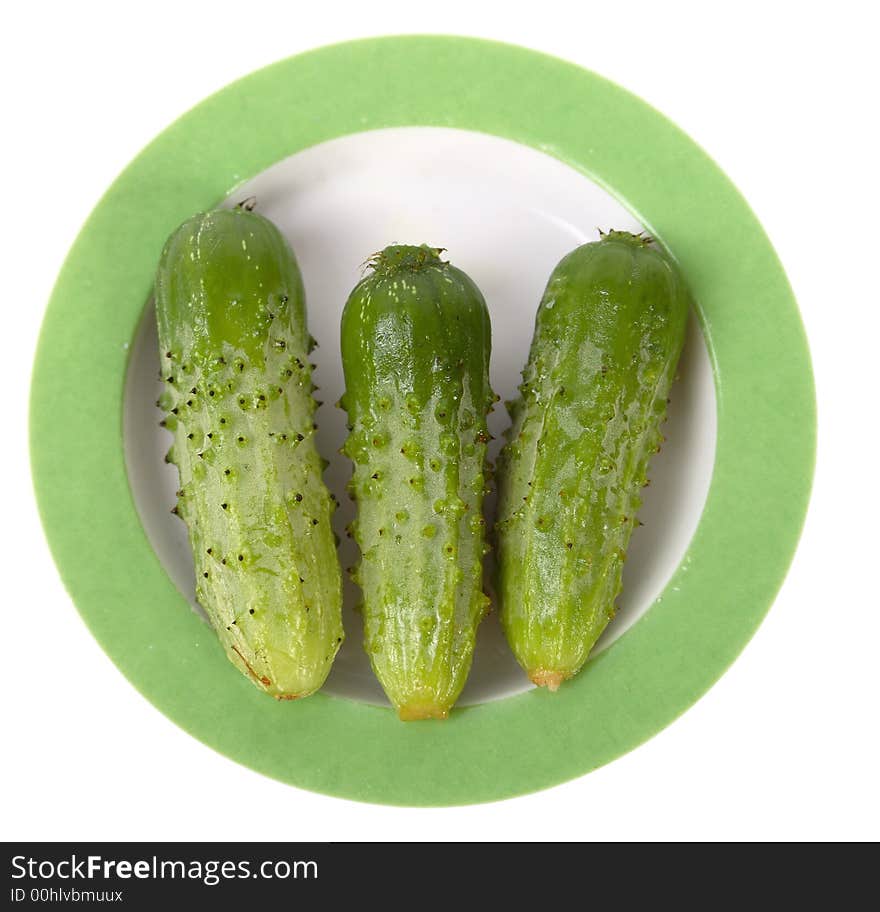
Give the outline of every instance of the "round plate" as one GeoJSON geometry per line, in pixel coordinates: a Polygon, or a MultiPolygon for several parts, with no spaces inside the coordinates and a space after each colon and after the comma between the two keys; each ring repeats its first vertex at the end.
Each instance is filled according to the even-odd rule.
{"type": "Polygon", "coordinates": [[[331,46],[283,61],[231,85],[180,119],[148,146],[115,182],[90,217],[64,265],[47,312],[35,364],[31,409],[32,460],[38,500],[52,551],[74,601],[98,641],[133,684],[174,721],[221,753],[284,782],[338,796],[392,804],[441,805],[488,801],[539,789],[585,773],[634,747],[668,724],[709,688],[742,649],[773,601],[796,546],[809,495],[815,448],[814,393],[808,350],[792,293],[770,244],[749,208],[717,166],[686,136],[643,102],[586,70],[524,49],[467,38],[396,36],[331,46]],[[167,235],[190,214],[218,205],[235,186],[293,154],[325,141],[360,131],[403,126],[452,127],[500,136],[553,155],[611,191],[676,257],[691,284],[714,372],[717,404],[717,445],[711,485],[696,532],[678,569],[648,612],[555,695],[537,690],[458,709],[445,724],[401,724],[388,708],[322,694],[292,704],[272,702],[231,669],[214,635],[188,605],[152,550],[131,496],[123,446],[123,413],[128,355],[149,295],[158,254],[167,235]]]}

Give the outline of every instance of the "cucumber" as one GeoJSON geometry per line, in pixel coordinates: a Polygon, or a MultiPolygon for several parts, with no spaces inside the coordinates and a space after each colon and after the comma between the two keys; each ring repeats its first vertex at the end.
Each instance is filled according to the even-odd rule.
{"type": "Polygon", "coordinates": [[[615,611],[623,565],[651,455],[659,450],[668,394],[683,344],[689,304],[688,291],[672,259],[645,237],[614,231],[567,254],[553,271],[537,312],[535,332],[518,399],[509,405],[512,424],[498,463],[497,582],[503,626],[512,651],[533,682],[555,691],[561,682],[577,673],[615,611]]]}
{"type": "Polygon", "coordinates": [[[260,688],[280,700],[308,696],[323,684],[343,637],[341,617],[341,576],[330,519],[335,506],[322,480],[323,463],[315,447],[314,401],[302,279],[290,247],[272,222],[242,207],[198,214],[179,227],[166,243],[157,272],[155,291],[164,392],[159,404],[168,412],[162,424],[175,435],[167,460],[177,465],[181,483],[175,510],[187,524],[196,570],[196,593],[232,662],[260,688]]]}
{"type": "Polygon", "coordinates": [[[373,271],[351,293],[342,316],[341,339],[346,391],[340,403],[348,411],[350,434],[342,450],[355,463],[350,488],[359,512],[351,530],[362,553],[353,577],[362,589],[365,648],[378,679],[402,720],[445,718],[463,688],[471,664],[477,627],[489,604],[482,590],[482,564],[486,545],[482,504],[486,482],[487,414],[495,400],[489,386],[490,324],[483,296],[466,274],[440,259],[441,250],[422,246],[390,246],[368,262],[373,271]]]}

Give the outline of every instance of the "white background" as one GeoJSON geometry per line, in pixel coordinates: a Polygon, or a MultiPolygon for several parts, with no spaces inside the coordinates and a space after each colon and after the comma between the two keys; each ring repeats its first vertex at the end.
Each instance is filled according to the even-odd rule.
{"type": "Polygon", "coordinates": [[[877,24],[867,21],[874,3],[792,4],[607,3],[397,3],[151,3],[144,5],[18,3],[5,18],[2,75],[6,136],[2,145],[3,431],[3,729],[2,839],[348,839],[877,839],[880,835],[878,700],[880,609],[876,571],[878,500],[877,446],[880,237],[876,224],[880,149],[871,131],[878,119],[877,24]],[[788,580],[768,618],[736,664],[696,706],[652,741],[586,778],[535,795],[485,806],[431,810],[386,808],[327,798],[278,784],[220,757],[171,724],[128,685],[88,634],[59,582],[39,526],[29,479],[26,430],[28,379],[39,322],[58,269],[82,222],[114,176],[172,119],[231,80],[288,54],[345,38],[404,32],[462,33],[511,41],[568,58],[613,79],[663,111],[712,154],[749,200],[776,245],[799,300],[811,342],[818,390],[820,437],[816,482],[806,529],[788,580]]]}

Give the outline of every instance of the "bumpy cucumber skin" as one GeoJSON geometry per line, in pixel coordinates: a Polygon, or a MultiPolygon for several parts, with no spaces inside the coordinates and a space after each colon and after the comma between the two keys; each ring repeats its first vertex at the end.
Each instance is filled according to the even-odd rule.
{"type": "Polygon", "coordinates": [[[341,617],[341,576],[330,519],[334,505],[322,479],[323,463],[314,444],[314,401],[302,280],[292,251],[273,223],[240,207],[199,214],[179,227],[165,244],[156,278],[156,302],[164,392],[159,404],[168,411],[163,423],[175,436],[167,460],[176,464],[181,478],[176,510],[187,525],[195,562],[197,595],[232,662],[259,687],[280,700],[308,696],[323,684],[343,637],[341,617]]]}
{"type": "Polygon", "coordinates": [[[552,273],[537,313],[535,332],[518,399],[509,406],[513,423],[498,463],[497,581],[503,627],[516,658],[534,682],[554,690],[581,668],[594,644],[614,614],[623,565],[651,455],[659,450],[668,394],[683,344],[689,303],[688,291],[673,261],[645,238],[613,231],[599,241],[581,246],[565,257],[552,273]]]}
{"type": "Polygon", "coordinates": [[[374,271],[356,286],[343,311],[341,339],[346,391],[341,403],[348,412],[351,433],[343,449],[355,464],[350,488],[359,509],[352,530],[362,555],[353,577],[362,589],[365,644],[376,676],[402,719],[445,718],[463,688],[471,664],[477,628],[489,605],[482,589],[482,566],[486,545],[482,505],[488,470],[484,461],[489,436],[485,419],[494,401],[489,384],[490,326],[485,301],[466,274],[440,259],[440,251],[425,247],[396,246],[387,248],[370,262],[374,271]]]}

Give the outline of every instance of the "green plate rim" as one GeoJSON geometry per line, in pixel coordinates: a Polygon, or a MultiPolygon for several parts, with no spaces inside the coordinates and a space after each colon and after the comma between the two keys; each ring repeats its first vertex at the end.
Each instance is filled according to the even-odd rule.
{"type": "Polygon", "coordinates": [[[808,346],[794,298],[776,254],[749,206],[717,165],[677,127],[632,94],[581,67],[524,48],[472,38],[421,35],[364,39],[306,52],[257,71],[208,98],[165,130],[117,178],[88,219],[62,267],[41,331],[31,387],[31,460],[38,503],[49,544],[66,586],[92,634],[131,683],[172,721],[222,754],[280,781],[326,794],[384,804],[435,806],[484,802],[527,793],[577,777],[625,753],[661,730],[705,693],[743,649],[776,597],[796,547],[807,508],[815,460],[815,396],[808,346]],[[365,130],[414,125],[452,127],[505,137],[551,154],[599,182],[626,204],[678,259],[693,290],[713,365],[718,411],[717,451],[708,499],[688,552],[664,591],[644,617],[556,694],[535,690],[495,702],[458,709],[446,723],[400,724],[390,710],[321,694],[292,704],[270,701],[231,667],[209,628],[194,614],[161,566],[141,525],[129,487],[122,444],[123,401],[128,355],[164,239],[184,217],[218,204],[236,185],[295,152],[336,137],[365,130]]]}

